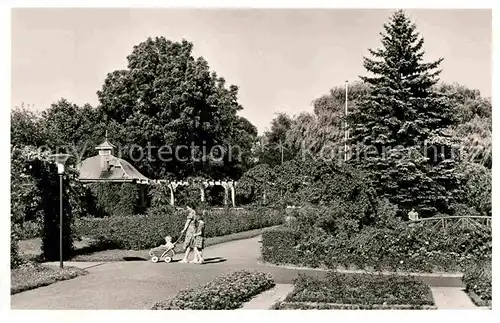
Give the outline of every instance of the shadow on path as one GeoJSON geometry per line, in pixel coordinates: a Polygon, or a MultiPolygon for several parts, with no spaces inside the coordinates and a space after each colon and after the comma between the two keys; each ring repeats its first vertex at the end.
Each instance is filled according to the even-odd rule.
{"type": "Polygon", "coordinates": [[[205,258],[203,264],[208,264],[221,263],[227,261],[227,259],[220,257],[213,257],[209,258],[205,258]]]}
{"type": "Polygon", "coordinates": [[[127,261],[147,261],[147,259],[140,257],[136,257],[132,256],[128,257],[127,256],[122,258],[124,259],[122,260],[127,261]]]}

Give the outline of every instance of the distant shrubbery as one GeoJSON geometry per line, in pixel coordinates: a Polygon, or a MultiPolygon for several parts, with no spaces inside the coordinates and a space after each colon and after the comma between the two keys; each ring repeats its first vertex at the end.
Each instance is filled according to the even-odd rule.
{"type": "Polygon", "coordinates": [[[40,237],[41,234],[43,229],[43,223],[38,221],[26,221],[21,224],[14,223],[10,223],[14,231],[15,230],[18,235],[19,240],[23,240],[35,238],[40,237]]]}
{"type": "Polygon", "coordinates": [[[97,205],[96,206],[100,215],[115,216],[127,216],[136,214],[139,209],[139,203],[140,199],[139,192],[139,188],[137,184],[129,183],[91,183],[89,187],[96,200],[97,205]]]}

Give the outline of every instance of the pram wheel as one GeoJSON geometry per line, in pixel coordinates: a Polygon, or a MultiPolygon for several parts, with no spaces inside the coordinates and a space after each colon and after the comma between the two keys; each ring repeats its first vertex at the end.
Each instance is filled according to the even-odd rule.
{"type": "Polygon", "coordinates": [[[168,256],[164,258],[164,262],[166,263],[170,263],[172,260],[172,258],[168,256]]]}
{"type": "Polygon", "coordinates": [[[158,258],[157,256],[153,256],[151,259],[151,260],[153,263],[157,263],[159,259],[158,258]]]}

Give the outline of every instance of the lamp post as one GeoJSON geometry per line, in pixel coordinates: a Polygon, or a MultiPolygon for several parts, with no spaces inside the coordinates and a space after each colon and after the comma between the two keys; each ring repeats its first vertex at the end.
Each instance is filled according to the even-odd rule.
{"type": "Polygon", "coordinates": [[[50,156],[55,162],[57,166],[59,178],[60,185],[60,217],[59,228],[60,234],[59,249],[60,269],[63,269],[63,177],[65,169],[64,165],[67,160],[71,155],[67,154],[55,154],[50,156]]]}

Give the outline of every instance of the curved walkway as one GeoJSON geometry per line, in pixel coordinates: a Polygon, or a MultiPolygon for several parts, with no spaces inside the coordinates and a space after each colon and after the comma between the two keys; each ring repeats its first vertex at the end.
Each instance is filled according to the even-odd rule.
{"type": "MultiPolygon", "coordinates": [[[[257,263],[260,256],[260,237],[229,242],[207,247],[203,255],[208,262],[203,265],[172,263],[153,263],[149,261],[128,261],[90,264],[87,275],[17,294],[11,296],[11,309],[149,309],[154,302],[166,299],[175,295],[180,290],[206,283],[218,276],[231,271],[244,269],[264,271],[273,274],[276,284],[291,284],[300,272],[306,272],[312,275],[322,275],[326,272],[315,270],[287,268],[266,265],[257,263]]],[[[456,281],[446,281],[441,279],[437,286],[456,284],[456,281]]],[[[180,254],[175,258],[182,258],[180,254]]]]}

